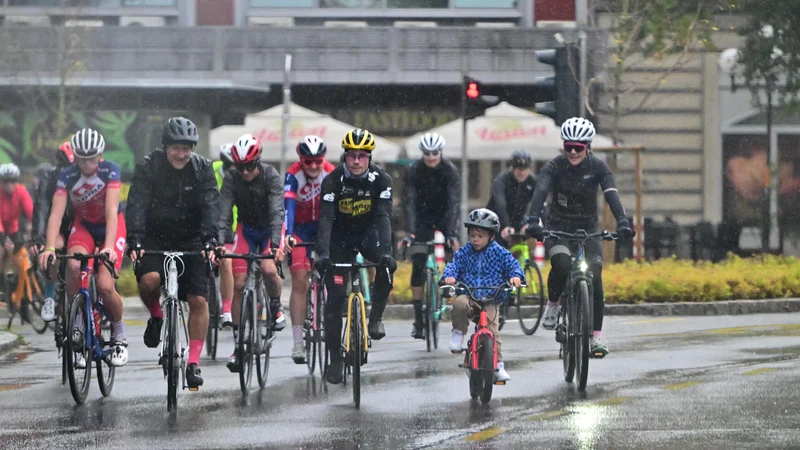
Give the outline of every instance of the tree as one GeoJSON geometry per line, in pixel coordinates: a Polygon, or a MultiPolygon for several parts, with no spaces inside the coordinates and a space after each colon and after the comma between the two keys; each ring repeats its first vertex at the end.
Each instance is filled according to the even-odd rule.
{"type": "Polygon", "coordinates": [[[721,7],[728,7],[718,0],[611,0],[601,10],[610,21],[609,30],[611,37],[607,53],[609,59],[601,73],[604,90],[611,97],[606,105],[590,105],[589,86],[602,82],[596,78],[590,80],[584,96],[588,111],[593,114],[599,113],[611,117],[611,137],[616,144],[620,139],[620,118],[637,113],[646,105],[651,95],[661,87],[666,78],[686,65],[692,59],[694,49],[711,49],[712,14],[721,7]],[[647,60],[662,62],[661,71],[655,79],[642,80],[624,76],[630,72],[640,69],[647,60]],[[627,104],[623,101],[625,97],[636,95],[636,100],[627,104]]]}
{"type": "Polygon", "coordinates": [[[754,103],[758,106],[762,105],[762,94],[765,88],[775,93],[780,104],[796,106],[800,103],[800,33],[800,2],[777,2],[769,7],[765,7],[764,2],[755,0],[738,0],[734,7],[748,17],[747,23],[738,30],[739,34],[745,38],[744,47],[740,50],[739,63],[744,83],[752,91],[754,103]]]}

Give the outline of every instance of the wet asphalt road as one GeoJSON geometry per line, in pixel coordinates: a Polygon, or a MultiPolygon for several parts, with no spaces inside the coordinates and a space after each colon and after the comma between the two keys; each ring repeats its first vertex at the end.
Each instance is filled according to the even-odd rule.
{"type": "Polygon", "coordinates": [[[195,448],[355,449],[434,448],[514,449],[545,448],[797,448],[800,444],[800,394],[796,384],[800,376],[800,314],[664,318],[642,317],[606,317],[606,337],[612,352],[605,360],[591,362],[588,391],[581,393],[564,381],[552,332],[541,331],[527,338],[512,321],[504,331],[504,356],[513,379],[507,386],[496,386],[493,400],[485,406],[469,400],[467,378],[457,366],[459,359],[442,348],[429,355],[422,342],[407,338],[410,325],[398,322],[387,324],[388,337],[374,344],[365,372],[361,411],[353,409],[350,386],[328,386],[289,359],[292,338],[287,328],[275,342],[267,389],[241,396],[236,375],[228,372],[223,363],[233,344],[229,332],[224,334],[218,361],[201,360],[206,385],[198,392],[180,391],[178,414],[166,414],[166,385],[157,363],[157,350],[145,348],[141,341],[145,318],[144,309],[126,312],[131,361],[118,371],[112,397],[102,398],[94,381],[86,405],[75,406],[67,387],[60,384],[59,366],[50,335],[38,336],[28,329],[15,328],[29,343],[0,359],[0,449],[130,448],[134,449],[195,448]]]}

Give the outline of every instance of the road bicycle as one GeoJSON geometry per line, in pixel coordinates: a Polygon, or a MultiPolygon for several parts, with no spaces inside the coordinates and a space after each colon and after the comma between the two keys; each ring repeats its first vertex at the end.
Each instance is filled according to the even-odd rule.
{"type": "Polygon", "coordinates": [[[442,316],[447,309],[447,305],[442,301],[439,288],[438,288],[440,277],[439,267],[436,260],[435,250],[436,242],[432,241],[420,242],[422,241],[413,241],[408,247],[403,248],[403,258],[406,259],[406,254],[410,252],[412,259],[415,254],[426,253],[425,276],[425,283],[423,289],[423,332],[425,336],[427,351],[438,348],[438,330],[439,322],[442,316]],[[418,249],[425,249],[421,251],[418,249]]]}
{"type": "Polygon", "coordinates": [[[10,329],[15,317],[19,314],[20,324],[29,323],[38,334],[44,334],[50,324],[40,317],[44,302],[43,289],[42,291],[43,280],[36,268],[36,264],[32,263],[27,249],[23,246],[13,257],[18,268],[18,273],[7,275],[6,286],[16,286],[15,291],[9,295],[7,301],[9,316],[6,329],[10,329]]]}
{"type": "Polygon", "coordinates": [[[324,369],[324,326],[323,322],[326,297],[326,291],[324,287],[324,281],[314,267],[318,256],[315,250],[315,242],[295,243],[294,247],[306,247],[311,269],[309,274],[310,286],[306,296],[307,307],[304,323],[304,339],[306,355],[306,363],[310,374],[314,373],[317,362],[318,361],[321,374],[324,369]]]}
{"type": "Polygon", "coordinates": [[[111,393],[115,378],[115,368],[111,363],[111,355],[114,350],[113,330],[110,322],[106,317],[102,299],[98,295],[96,287],[96,274],[99,261],[106,267],[114,278],[119,278],[114,266],[108,259],[107,254],[75,254],[71,255],[55,255],[56,260],[79,260],[81,268],[80,273],[81,283],[79,291],[70,304],[66,325],[68,335],[64,342],[64,349],[66,364],[66,370],[72,396],[76,404],[83,404],[87,397],[91,380],[91,371],[94,362],[97,371],[98,385],[103,396],[107,398],[111,393]]]}
{"type": "MultiPolygon", "coordinates": [[[[593,288],[593,276],[589,264],[585,259],[585,243],[595,240],[603,240],[612,241],[618,239],[617,233],[602,231],[590,234],[583,230],[578,230],[574,233],[554,231],[544,231],[544,239],[550,238],[570,243],[572,254],[571,267],[563,297],[563,305],[556,326],[556,339],[560,344],[560,356],[562,360],[565,381],[572,382],[576,374],[579,392],[585,390],[588,378],[590,351],[590,342],[592,334],[592,322],[594,317],[593,288]]],[[[604,354],[590,355],[602,358],[604,354]]]]}
{"type": "MultiPolygon", "coordinates": [[[[541,271],[538,265],[531,257],[528,244],[529,236],[517,233],[509,236],[509,242],[513,243],[509,250],[517,259],[524,272],[527,286],[516,291],[516,295],[509,298],[509,302],[501,306],[501,318],[504,318],[508,307],[516,307],[517,317],[523,332],[527,335],[533,335],[539,327],[543,315],[545,304],[545,287],[541,271]]],[[[505,321],[501,320],[499,324],[499,331],[503,328],[505,321]]]]}

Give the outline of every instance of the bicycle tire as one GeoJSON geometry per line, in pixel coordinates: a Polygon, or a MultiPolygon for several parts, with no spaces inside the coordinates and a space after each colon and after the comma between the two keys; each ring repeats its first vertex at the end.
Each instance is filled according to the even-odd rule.
{"type": "Polygon", "coordinates": [[[525,277],[528,284],[527,288],[517,289],[517,297],[516,306],[518,319],[523,333],[530,336],[536,332],[541,322],[545,306],[544,285],[542,275],[538,265],[527,263],[525,266],[525,277]],[[533,306],[538,304],[538,311],[535,315],[535,321],[526,323],[526,319],[523,313],[523,306],[533,306]]]}
{"type": "MultiPolygon", "coordinates": [[[[258,383],[261,389],[266,386],[269,370],[271,347],[269,340],[273,332],[271,329],[271,319],[272,315],[266,295],[262,290],[259,300],[261,311],[257,310],[255,312],[257,324],[257,337],[256,335],[257,344],[255,348],[258,353],[256,360],[256,369],[258,383]]],[[[263,283],[259,289],[263,289],[263,283]]]]}
{"type": "Polygon", "coordinates": [[[306,363],[309,373],[313,375],[315,370],[317,355],[317,349],[315,339],[315,333],[316,299],[316,289],[314,281],[311,279],[310,287],[306,294],[306,315],[303,326],[303,339],[305,350],[306,363]]]}
{"type": "Polygon", "coordinates": [[[169,413],[177,410],[178,372],[179,368],[176,363],[178,356],[177,350],[178,342],[178,325],[180,320],[178,316],[177,307],[177,299],[169,299],[167,311],[167,353],[165,361],[167,365],[167,409],[169,413]]]}
{"type": "Polygon", "coordinates": [[[67,368],[70,390],[74,400],[79,405],[84,403],[88,394],[91,378],[92,359],[86,344],[86,334],[91,328],[90,323],[91,317],[86,310],[86,299],[83,294],[77,294],[72,301],[68,323],[69,336],[66,340],[67,368]],[[85,361],[86,366],[81,377],[75,370],[81,370],[76,368],[77,355],[82,355],[85,361]],[[77,343],[74,338],[75,335],[79,335],[80,339],[77,343]]]}
{"type": "Polygon", "coordinates": [[[66,294],[61,292],[57,292],[58,299],[56,320],[54,338],[56,342],[56,346],[59,351],[61,362],[62,379],[61,382],[63,386],[68,382],[66,353],[65,344],[65,340],[67,335],[66,294]]]}
{"type": "Polygon", "coordinates": [[[424,292],[423,317],[423,322],[426,345],[427,352],[432,352],[432,330],[433,322],[432,318],[433,312],[432,307],[431,290],[432,282],[430,273],[427,274],[424,292]]]}
{"type": "MultiPolygon", "coordinates": [[[[97,362],[96,366],[97,372],[98,385],[103,396],[106,397],[110,396],[113,388],[115,377],[115,367],[110,364],[110,354],[97,362]]],[[[110,344],[113,345],[113,340],[111,339],[113,335],[113,327],[109,321],[101,321],[101,327],[100,340],[99,344],[101,349],[110,344]],[[106,339],[106,334],[107,333],[108,339],[106,339]]]]}
{"type": "Polygon", "coordinates": [[[480,399],[483,404],[487,403],[491,400],[494,382],[494,342],[491,337],[482,334],[479,338],[478,347],[479,363],[482,385],[480,399]]]}
{"type": "Polygon", "coordinates": [[[35,331],[39,334],[44,334],[50,325],[41,318],[41,313],[44,302],[44,298],[42,294],[42,279],[36,270],[32,268],[28,272],[28,282],[31,293],[31,297],[28,301],[28,305],[33,311],[33,315],[29,311],[26,318],[35,331]]]}
{"type": "Polygon", "coordinates": [[[317,292],[316,319],[315,342],[317,347],[317,351],[320,375],[321,373],[322,376],[327,363],[327,347],[325,342],[324,317],[324,310],[326,299],[326,292],[324,286],[321,282],[317,282],[316,285],[317,292]]]}
{"type": "Polygon", "coordinates": [[[576,303],[577,309],[576,314],[578,327],[575,342],[575,363],[578,380],[578,391],[584,391],[587,385],[589,365],[591,331],[589,310],[590,306],[588,283],[584,280],[579,280],[576,287],[576,303]]]}
{"type": "Polygon", "coordinates": [[[505,303],[499,305],[498,312],[498,331],[502,330],[505,324],[505,320],[504,319],[506,315],[506,310],[507,308],[505,303]]]}
{"type": "Polygon", "coordinates": [[[207,354],[212,360],[216,360],[219,329],[219,319],[221,307],[220,308],[219,298],[217,295],[217,278],[211,275],[210,279],[208,305],[209,307],[209,321],[206,338],[206,350],[207,354]]]}
{"type": "Polygon", "coordinates": [[[239,374],[240,388],[243,394],[247,394],[252,379],[253,359],[253,346],[255,338],[255,319],[253,315],[254,300],[252,290],[245,290],[242,300],[239,324],[239,332],[237,346],[237,359],[240,367],[239,374]]]}
{"type": "Polygon", "coordinates": [[[361,398],[361,370],[363,333],[362,326],[362,318],[361,303],[357,296],[353,301],[353,313],[351,317],[353,320],[350,336],[351,342],[350,349],[352,365],[352,379],[353,399],[356,408],[360,410],[361,398]]]}
{"type": "Polygon", "coordinates": [[[574,340],[573,324],[574,322],[570,310],[571,299],[567,298],[564,307],[561,312],[561,324],[564,328],[564,341],[561,345],[561,353],[564,377],[566,382],[572,382],[574,378],[575,370],[574,360],[572,356],[573,352],[572,344],[574,340]]]}

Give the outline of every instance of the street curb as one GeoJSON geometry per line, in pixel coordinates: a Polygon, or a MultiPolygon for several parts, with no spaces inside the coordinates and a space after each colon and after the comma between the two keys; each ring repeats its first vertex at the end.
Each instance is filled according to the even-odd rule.
{"type": "MultiPolygon", "coordinates": [[[[800,312],[800,298],[787,298],[785,299],[738,300],[709,302],[648,303],[636,304],[606,304],[604,312],[609,316],[629,316],[633,315],[650,316],[696,316],[737,315],[771,313],[781,313],[800,312]]],[[[407,304],[405,305],[387,305],[383,317],[388,320],[414,320],[414,314],[413,305],[407,304]]],[[[124,308],[144,308],[140,300],[134,297],[126,297],[124,301],[124,308]]],[[[516,308],[512,308],[507,314],[507,319],[516,319],[516,308]]],[[[536,307],[523,307],[524,312],[532,314],[536,311],[536,307]]]]}
{"type": "MultiPolygon", "coordinates": [[[[3,344],[0,344],[0,356],[4,355],[5,354],[16,348],[21,344],[21,340],[17,337],[11,341],[3,344]]],[[[14,334],[15,337],[18,336],[13,333],[8,333],[10,334],[14,334]]]]}

